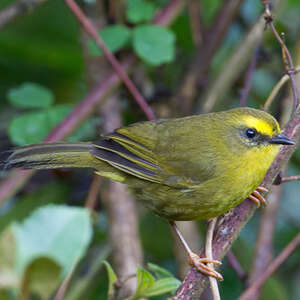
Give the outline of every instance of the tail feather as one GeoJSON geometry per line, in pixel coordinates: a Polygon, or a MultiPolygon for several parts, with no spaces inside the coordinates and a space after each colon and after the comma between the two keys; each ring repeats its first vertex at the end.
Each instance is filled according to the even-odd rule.
{"type": "Polygon", "coordinates": [[[90,152],[92,145],[91,143],[53,143],[49,144],[40,144],[27,146],[18,148],[11,153],[2,163],[4,165],[4,169],[18,168],[29,169],[48,169],[64,167],[93,167],[93,163],[94,159],[90,159],[93,157],[90,152]]]}

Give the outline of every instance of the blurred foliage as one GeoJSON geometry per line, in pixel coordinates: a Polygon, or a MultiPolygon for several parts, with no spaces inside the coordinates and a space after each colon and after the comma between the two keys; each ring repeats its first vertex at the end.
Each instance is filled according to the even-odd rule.
{"type": "MultiPolygon", "coordinates": [[[[108,217],[101,204],[97,204],[97,212],[92,217],[82,206],[86,198],[91,178],[87,171],[44,171],[33,177],[23,190],[0,207],[0,299],[16,299],[17,293],[21,289],[30,295],[35,293],[35,299],[50,299],[65,275],[77,264],[66,299],[106,299],[108,293],[112,293],[113,272],[115,266],[106,265],[109,276],[105,272],[102,261],[108,258],[109,249],[104,247],[107,243],[108,217]]],[[[86,72],[87,58],[82,42],[82,30],[62,0],[50,0],[0,29],[0,150],[6,150],[11,147],[38,142],[45,138],[51,129],[61,122],[89,91],[86,72]]],[[[114,17],[114,10],[109,10],[110,1],[105,0],[103,17],[108,17],[99,33],[108,47],[119,59],[131,51],[138,55],[139,61],[137,70],[132,73],[139,89],[146,94],[158,116],[167,117],[181,113],[174,110],[173,100],[195,57],[206,45],[196,46],[193,40],[192,21],[188,10],[184,10],[168,29],[153,25],[151,20],[170,0],[137,0],[117,1],[125,5],[114,17]]],[[[134,299],[143,296],[150,296],[157,300],[167,299],[169,291],[174,290],[178,284],[176,277],[177,268],[172,249],[172,241],[167,222],[140,207],[140,233],[146,262],[155,262],[146,268],[138,267],[138,288],[134,299]]],[[[213,57],[210,66],[197,86],[197,99],[208,91],[211,82],[218,77],[224,65],[235,52],[236,48],[263,11],[260,0],[245,0],[213,57]]],[[[259,53],[257,66],[252,78],[252,87],[246,104],[255,107],[261,107],[272,88],[284,72],[280,47],[270,31],[266,29],[259,53]]],[[[278,254],[300,230],[299,181],[283,184],[282,200],[278,215],[274,237],[274,255],[278,254]]],[[[264,285],[260,299],[295,300],[300,298],[299,280],[300,248],[293,254],[264,285]]],[[[287,0],[282,2],[275,16],[275,24],[279,31],[285,33],[285,40],[297,64],[299,63],[300,11],[299,0],[287,0]]],[[[246,272],[251,272],[260,215],[258,211],[233,245],[233,251],[246,272]]],[[[222,299],[233,300],[239,296],[245,287],[226,261],[221,269],[225,280],[220,285],[222,299]]],[[[74,141],[96,139],[101,132],[101,123],[96,111],[68,140],[74,141]]],[[[206,34],[223,2],[218,0],[199,0],[202,32],[206,34]]],[[[217,110],[237,106],[244,83],[246,67],[233,83],[231,89],[213,109],[217,110]]],[[[122,87],[122,108],[125,122],[129,123],[145,119],[127,91],[122,87]]],[[[272,113],[279,118],[290,88],[284,88],[277,97],[272,106],[272,113]]],[[[300,174],[300,148],[290,162],[287,174],[300,174]]],[[[88,55],[97,60],[101,54],[95,43],[88,40],[88,55]]],[[[80,2],[87,11],[94,11],[95,0],[87,0],[80,2]]],[[[15,0],[1,0],[0,10],[12,4],[15,0]]],[[[202,102],[194,104],[192,113],[196,113],[202,102]]],[[[203,233],[204,225],[200,221],[199,227],[203,233]]],[[[105,79],[105,67],[102,74],[105,79]]],[[[2,179],[6,174],[0,173],[2,179]]]]}
{"type": "MultiPolygon", "coordinates": [[[[137,279],[136,290],[132,296],[127,300],[137,300],[142,298],[149,297],[157,296],[162,294],[169,293],[176,291],[180,284],[181,283],[178,279],[174,278],[172,274],[166,270],[154,264],[148,264],[148,268],[155,273],[155,278],[151,273],[144,269],[139,266],[137,268],[137,273],[136,277],[137,279]]],[[[109,280],[108,295],[107,295],[109,299],[113,299],[115,291],[115,286],[118,281],[117,276],[112,268],[109,263],[105,261],[105,265],[107,270],[109,280]]]]}
{"type": "Polygon", "coordinates": [[[66,206],[51,206],[44,206],[36,210],[27,218],[21,223],[14,222],[3,231],[0,236],[0,249],[1,259],[0,263],[1,271],[1,286],[5,288],[12,288],[16,290],[18,294],[22,293],[39,295],[43,299],[48,299],[58,287],[61,281],[73,268],[85,253],[91,239],[92,232],[90,214],[86,209],[66,206]]]}

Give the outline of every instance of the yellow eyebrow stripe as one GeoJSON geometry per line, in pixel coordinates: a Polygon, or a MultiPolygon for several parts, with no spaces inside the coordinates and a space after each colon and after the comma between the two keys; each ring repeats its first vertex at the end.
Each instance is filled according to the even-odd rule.
{"type": "Polygon", "coordinates": [[[280,132],[280,129],[278,125],[275,128],[269,123],[264,120],[260,119],[258,119],[255,117],[250,115],[244,116],[246,115],[242,116],[243,123],[250,128],[252,128],[256,129],[259,133],[270,136],[277,132],[280,132]]]}

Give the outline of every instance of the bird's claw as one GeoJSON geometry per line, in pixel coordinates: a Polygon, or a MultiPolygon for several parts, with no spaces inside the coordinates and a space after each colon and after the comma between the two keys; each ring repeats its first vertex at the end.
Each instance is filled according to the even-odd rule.
{"type": "Polygon", "coordinates": [[[213,269],[205,265],[206,263],[210,263],[214,264],[218,266],[222,264],[220,261],[206,258],[200,258],[197,254],[193,253],[190,253],[189,256],[189,263],[190,265],[195,267],[199,272],[205,275],[214,277],[219,280],[222,281],[223,279],[222,275],[213,269]]]}
{"type": "Polygon", "coordinates": [[[259,186],[252,194],[248,196],[248,200],[249,199],[254,202],[257,206],[258,208],[261,205],[265,207],[268,203],[267,202],[261,194],[261,193],[265,193],[269,191],[266,188],[259,186]]]}

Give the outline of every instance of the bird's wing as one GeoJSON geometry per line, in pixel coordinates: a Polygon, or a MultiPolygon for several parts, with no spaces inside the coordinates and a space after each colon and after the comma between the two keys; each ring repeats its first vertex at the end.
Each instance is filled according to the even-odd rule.
{"type": "Polygon", "coordinates": [[[161,174],[159,164],[153,152],[156,138],[154,129],[155,125],[155,122],[136,123],[132,126],[124,127],[117,130],[104,136],[103,139],[98,142],[93,143],[94,147],[92,153],[97,158],[105,161],[114,167],[139,178],[153,182],[161,183],[162,179],[159,174],[161,174]]]}
{"type": "MultiPolygon", "coordinates": [[[[182,121],[178,121],[174,124],[170,124],[171,120],[165,120],[137,123],[127,127],[123,127],[118,129],[112,133],[105,135],[101,141],[94,143],[94,148],[92,153],[97,158],[105,161],[114,167],[139,178],[153,182],[160,183],[175,187],[188,187],[199,184],[211,178],[214,172],[214,162],[209,158],[210,153],[204,147],[199,150],[198,143],[192,144],[195,137],[195,133],[190,136],[186,133],[190,131],[184,128],[184,126],[192,127],[189,122],[190,118],[183,118],[182,121]],[[199,160],[199,155],[200,151],[203,159],[199,160]],[[168,130],[169,126],[173,127],[172,131],[168,130]],[[179,130],[183,130],[182,134],[179,130]]],[[[200,137],[196,137],[202,139],[202,133],[200,137]]]]}

